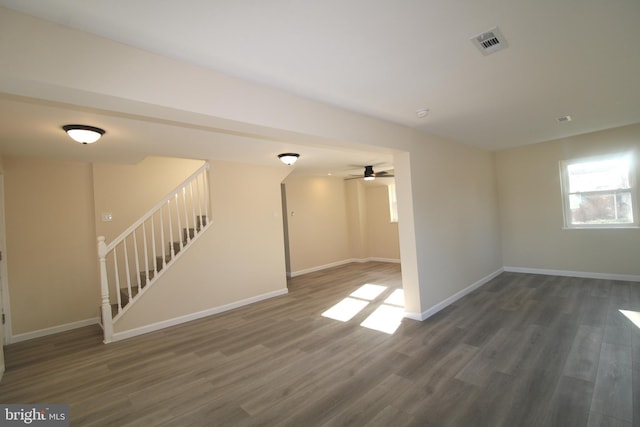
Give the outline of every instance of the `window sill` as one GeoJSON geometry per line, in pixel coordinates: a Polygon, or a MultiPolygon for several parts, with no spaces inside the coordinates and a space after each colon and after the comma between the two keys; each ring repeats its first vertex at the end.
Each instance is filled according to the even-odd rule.
{"type": "Polygon", "coordinates": [[[605,225],[603,226],[580,226],[566,227],[566,226],[561,229],[565,230],[611,230],[640,229],[640,225],[634,225],[614,226],[605,225]]]}

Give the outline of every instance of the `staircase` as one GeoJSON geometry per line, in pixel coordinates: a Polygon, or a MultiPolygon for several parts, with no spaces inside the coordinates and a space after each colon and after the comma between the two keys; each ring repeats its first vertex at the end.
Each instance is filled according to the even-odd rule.
{"type": "Polygon", "coordinates": [[[112,341],[113,327],[126,311],[130,309],[158,279],[189,247],[210,225],[209,217],[208,162],[195,172],[142,217],[109,244],[105,242],[104,236],[98,236],[98,251],[100,267],[101,291],[101,312],[105,344],[112,341]]]}

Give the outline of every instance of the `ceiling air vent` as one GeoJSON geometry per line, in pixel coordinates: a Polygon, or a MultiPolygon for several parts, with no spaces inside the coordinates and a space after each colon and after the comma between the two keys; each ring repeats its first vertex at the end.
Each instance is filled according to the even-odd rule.
{"type": "Polygon", "coordinates": [[[493,28],[476,36],[475,36],[470,39],[473,43],[480,51],[485,56],[507,47],[508,45],[505,38],[497,27],[493,28]]]}

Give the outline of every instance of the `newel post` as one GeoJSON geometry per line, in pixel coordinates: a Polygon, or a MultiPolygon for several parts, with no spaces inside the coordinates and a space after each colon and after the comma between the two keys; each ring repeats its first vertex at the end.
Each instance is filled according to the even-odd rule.
{"type": "Polygon", "coordinates": [[[109,296],[109,291],[107,271],[106,263],[107,247],[104,236],[98,236],[98,251],[100,267],[101,297],[101,304],[102,318],[104,333],[104,343],[107,343],[111,342],[113,331],[112,314],[109,296]]]}

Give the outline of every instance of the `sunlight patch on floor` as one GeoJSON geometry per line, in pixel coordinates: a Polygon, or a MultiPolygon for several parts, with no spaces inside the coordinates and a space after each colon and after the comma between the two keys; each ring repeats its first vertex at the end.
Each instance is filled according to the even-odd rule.
{"type": "Polygon", "coordinates": [[[340,321],[345,322],[351,319],[370,303],[367,301],[347,297],[321,314],[325,317],[340,321]]]}
{"type": "Polygon", "coordinates": [[[361,324],[361,326],[389,334],[393,334],[397,329],[399,327],[404,316],[404,308],[384,304],[379,307],[368,317],[361,324]]]}
{"type": "Polygon", "coordinates": [[[384,303],[401,307],[404,307],[404,293],[403,289],[396,289],[385,299],[384,303]]]}
{"type": "Polygon", "coordinates": [[[358,298],[370,301],[374,300],[378,296],[388,288],[380,285],[370,284],[365,284],[349,295],[352,297],[358,298]]]}
{"type": "Polygon", "coordinates": [[[619,310],[622,314],[626,316],[631,322],[635,324],[636,327],[640,328],[640,312],[627,310],[619,310]]]}
{"type": "Polygon", "coordinates": [[[371,284],[364,284],[353,292],[347,297],[324,312],[322,316],[336,320],[346,322],[350,320],[366,307],[371,304],[380,304],[360,325],[364,327],[389,334],[393,334],[400,325],[404,316],[404,294],[403,289],[396,289],[387,296],[383,302],[374,303],[373,301],[389,288],[386,286],[371,284]]]}

